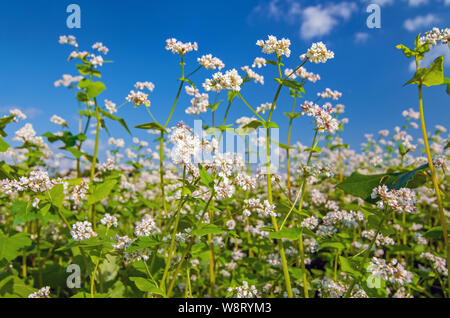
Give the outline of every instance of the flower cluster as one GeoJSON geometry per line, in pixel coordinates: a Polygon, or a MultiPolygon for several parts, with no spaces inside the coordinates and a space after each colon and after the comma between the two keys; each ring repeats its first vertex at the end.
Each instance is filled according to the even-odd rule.
{"type": "Polygon", "coordinates": [[[188,95],[194,96],[191,100],[191,105],[185,110],[186,114],[196,115],[207,112],[207,108],[209,105],[209,95],[205,93],[200,93],[199,90],[191,86],[186,86],[185,90],[188,95]]]}
{"type": "Polygon", "coordinates": [[[189,52],[198,50],[198,45],[196,42],[192,43],[191,42],[185,43],[182,42],[175,39],[176,38],[166,39],[166,50],[170,51],[174,54],[179,54],[183,56],[184,55],[189,52]]]}
{"type": "Polygon", "coordinates": [[[412,213],[412,214],[417,212],[416,204],[417,200],[415,192],[408,188],[402,188],[398,190],[389,190],[386,185],[382,185],[374,188],[371,196],[372,199],[380,198],[381,199],[377,204],[380,209],[384,209],[384,204],[386,204],[395,211],[400,213],[405,212],[412,213]]]}
{"type": "Polygon", "coordinates": [[[420,257],[429,261],[432,262],[433,266],[436,270],[436,271],[442,275],[447,276],[448,276],[448,270],[446,266],[446,259],[435,255],[431,253],[427,252],[423,252],[420,256],[420,257]]]}
{"type": "Polygon", "coordinates": [[[413,277],[413,274],[405,269],[403,265],[398,262],[397,259],[392,259],[390,263],[387,263],[386,260],[373,257],[369,265],[367,270],[375,277],[379,277],[384,280],[388,281],[394,284],[400,285],[402,286],[411,282],[413,277]]]}
{"type": "Polygon", "coordinates": [[[290,57],[291,52],[290,47],[291,43],[289,39],[282,38],[281,40],[278,40],[276,36],[270,35],[267,40],[258,40],[256,44],[258,46],[262,48],[262,52],[266,54],[270,54],[274,53],[279,57],[283,56],[290,57]]]}
{"type": "Polygon", "coordinates": [[[72,237],[75,241],[81,241],[89,239],[97,236],[97,233],[94,232],[92,228],[92,224],[87,221],[83,221],[85,222],[76,222],[76,223],[72,225],[72,230],[70,233],[72,237]]]}
{"type": "Polygon", "coordinates": [[[28,296],[28,298],[49,298],[50,294],[50,287],[48,286],[46,286],[33,293],[28,296]]]}
{"type": "Polygon", "coordinates": [[[311,48],[308,49],[306,54],[305,54],[300,57],[302,60],[306,58],[313,63],[324,63],[328,60],[334,58],[334,52],[331,51],[327,49],[326,45],[322,42],[318,42],[312,44],[311,48]]]}
{"type": "Polygon", "coordinates": [[[236,69],[232,69],[223,74],[220,72],[213,74],[213,79],[206,79],[203,86],[206,91],[211,91],[219,93],[223,90],[229,90],[239,92],[243,83],[243,79],[238,73],[236,69]]]}
{"type": "Polygon", "coordinates": [[[254,285],[250,286],[249,285],[247,281],[243,281],[242,286],[240,286],[233,288],[232,287],[228,288],[228,292],[234,294],[236,298],[253,298],[258,296],[258,292],[255,286],[254,285]]]}
{"type": "Polygon", "coordinates": [[[41,192],[45,192],[51,189],[58,184],[63,184],[63,180],[60,178],[55,179],[51,179],[46,171],[40,170],[34,170],[36,171],[31,171],[28,177],[20,177],[19,180],[14,180],[4,179],[0,181],[0,188],[2,192],[8,195],[18,192],[31,191],[36,193],[41,192]]]}
{"type": "Polygon", "coordinates": [[[220,70],[225,67],[225,64],[218,58],[214,57],[210,54],[206,55],[205,55],[200,58],[197,59],[198,63],[208,70],[210,69],[214,70],[217,68],[220,70]]]}
{"type": "Polygon", "coordinates": [[[330,90],[332,89],[326,88],[327,89],[323,92],[319,92],[317,95],[323,99],[328,98],[330,98],[334,100],[337,100],[342,97],[342,93],[335,90],[335,91],[330,90]]]}
{"type": "Polygon", "coordinates": [[[419,40],[419,44],[423,44],[427,43],[436,46],[438,42],[441,42],[442,44],[446,44],[450,42],[450,28],[440,29],[436,27],[434,27],[431,31],[425,32],[424,36],[422,36],[419,40]]]}
{"type": "Polygon", "coordinates": [[[325,130],[331,133],[335,133],[335,131],[339,128],[339,124],[337,120],[330,115],[335,111],[329,104],[326,104],[322,107],[312,102],[306,101],[301,106],[304,114],[311,117],[314,117],[318,130],[325,130]]]}

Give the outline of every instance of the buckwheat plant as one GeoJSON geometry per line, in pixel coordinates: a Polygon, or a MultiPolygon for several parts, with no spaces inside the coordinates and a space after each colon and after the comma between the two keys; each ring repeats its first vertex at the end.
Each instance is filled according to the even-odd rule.
{"type": "Polygon", "coordinates": [[[420,63],[434,45],[448,45],[449,29],[434,29],[416,39],[414,50],[399,45],[406,56],[416,58],[417,73],[408,84],[418,84],[420,105],[394,111],[391,116],[398,119],[398,125],[365,132],[360,151],[346,144],[344,130],[352,122],[345,115],[347,93],[343,94],[340,87],[324,87],[330,63],[339,63],[339,52],[334,53],[321,41],[297,51],[289,39],[269,35],[266,39],[256,41],[255,55],[243,51],[244,64],[232,65],[197,43],[168,39],[164,45],[180,72],[174,97],[168,106],[159,104],[161,73],[146,79],[129,79],[133,86],[126,87],[122,102],[108,97],[101,69],[115,65],[105,57],[115,54],[104,43],[95,41],[88,50],[73,36],[60,36],[59,43],[69,48],[68,63],[75,64],[75,73],[57,75],[54,83],[55,89],[67,88],[75,97],[73,110],[77,117],[53,113],[46,119],[49,128],[42,133],[28,121],[27,113],[19,108],[5,109],[0,118],[0,285],[0,297],[47,298],[67,297],[82,298],[129,297],[144,298],[195,297],[284,298],[365,298],[448,297],[448,191],[449,139],[447,121],[427,131],[424,118],[423,86],[450,85],[443,73],[443,57],[437,58],[429,68],[420,63]],[[151,118],[130,130],[121,114],[124,107],[151,118]],[[118,122],[130,135],[112,135],[111,122],[118,122]],[[310,134],[295,135],[296,124],[311,127],[310,134]],[[75,276],[80,283],[79,288],[69,288],[67,282],[75,276]],[[277,137],[279,127],[287,127],[287,134],[277,137]],[[148,134],[138,138],[132,134],[139,129],[148,134]],[[186,116],[184,121],[173,122],[177,114],[186,116]],[[229,146],[230,139],[239,141],[236,149],[229,146]],[[167,116],[160,118],[166,106],[167,116]]]}

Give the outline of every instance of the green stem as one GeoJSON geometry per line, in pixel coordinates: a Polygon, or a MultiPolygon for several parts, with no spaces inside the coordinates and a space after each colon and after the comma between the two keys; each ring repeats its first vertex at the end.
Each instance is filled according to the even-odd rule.
{"type": "MultiPolygon", "coordinates": [[[[420,82],[418,85],[419,97],[419,105],[421,126],[424,142],[426,152],[429,166],[432,178],[433,185],[435,190],[439,211],[440,219],[443,232],[444,240],[444,245],[447,251],[447,268],[450,272],[450,246],[448,242],[448,234],[445,214],[444,214],[442,201],[436,172],[433,163],[430,149],[429,145],[428,136],[425,123],[423,101],[423,86],[420,82]]],[[[419,60],[416,56],[416,68],[418,72],[420,68],[419,60]]],[[[450,279],[448,279],[448,293],[446,294],[450,295],[450,279]]]]}
{"type": "Polygon", "coordinates": [[[178,228],[179,221],[182,204],[185,185],[186,175],[186,167],[184,167],[183,170],[183,177],[182,184],[183,182],[182,188],[180,202],[179,206],[177,210],[176,218],[174,228],[172,233],[168,256],[166,260],[165,268],[164,271],[160,285],[160,288],[163,289],[164,287],[166,278],[170,267],[174,249],[175,239],[178,228]]]}

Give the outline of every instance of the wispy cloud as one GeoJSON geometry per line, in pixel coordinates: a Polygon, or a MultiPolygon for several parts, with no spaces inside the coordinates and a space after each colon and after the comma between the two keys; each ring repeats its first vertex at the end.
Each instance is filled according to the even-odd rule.
{"type": "Polygon", "coordinates": [[[369,36],[369,34],[365,32],[357,32],[354,39],[356,43],[364,43],[368,40],[369,36]]]}
{"type": "Polygon", "coordinates": [[[329,3],[310,6],[305,4],[305,6],[298,1],[292,0],[271,0],[262,2],[252,10],[252,15],[256,14],[277,21],[281,21],[299,26],[299,33],[302,38],[307,40],[327,35],[331,33],[338,27],[340,23],[344,22],[350,19],[353,13],[356,12],[358,7],[356,3],[352,2],[329,3]]]}
{"type": "Polygon", "coordinates": [[[417,16],[417,17],[405,20],[404,24],[403,25],[405,29],[411,32],[416,31],[423,28],[431,26],[431,25],[440,21],[440,19],[436,16],[435,15],[430,13],[424,16],[417,16]]]}
{"type": "Polygon", "coordinates": [[[362,0],[363,3],[372,4],[377,4],[381,6],[385,6],[394,4],[395,1],[393,0],[362,0]]]}

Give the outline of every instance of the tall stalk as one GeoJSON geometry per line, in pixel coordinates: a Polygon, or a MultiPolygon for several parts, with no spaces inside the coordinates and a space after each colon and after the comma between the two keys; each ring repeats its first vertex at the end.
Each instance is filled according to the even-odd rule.
{"type": "MultiPolygon", "coordinates": [[[[423,87],[422,83],[418,83],[419,101],[419,106],[421,126],[424,141],[425,149],[427,155],[428,163],[430,170],[433,184],[436,195],[439,211],[440,218],[444,239],[444,246],[446,250],[447,268],[450,272],[450,246],[448,242],[448,234],[445,214],[444,214],[442,201],[440,191],[437,175],[434,166],[429,145],[428,136],[425,123],[423,101],[423,87]]],[[[418,57],[416,57],[416,67],[417,73],[420,68],[419,61],[418,57]]],[[[450,295],[450,279],[448,279],[448,293],[446,294],[450,295]]]]}

